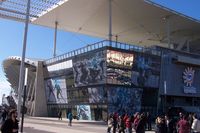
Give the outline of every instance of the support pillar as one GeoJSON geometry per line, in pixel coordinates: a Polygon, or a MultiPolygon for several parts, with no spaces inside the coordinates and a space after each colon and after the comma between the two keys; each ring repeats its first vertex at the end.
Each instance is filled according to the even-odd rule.
{"type": "Polygon", "coordinates": [[[47,105],[45,91],[44,79],[43,68],[43,63],[40,61],[38,61],[37,66],[35,81],[35,88],[34,103],[33,116],[39,117],[43,116],[41,117],[47,116],[47,105]]]}
{"type": "Polygon", "coordinates": [[[187,52],[190,52],[190,49],[189,40],[187,40],[187,45],[186,43],[187,47],[187,52]]]}
{"type": "Polygon", "coordinates": [[[171,48],[170,39],[170,24],[169,17],[166,17],[167,27],[167,38],[168,48],[171,48]]]}

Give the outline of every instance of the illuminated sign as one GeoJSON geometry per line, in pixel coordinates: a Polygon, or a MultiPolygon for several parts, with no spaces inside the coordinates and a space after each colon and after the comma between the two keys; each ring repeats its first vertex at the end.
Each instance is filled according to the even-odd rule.
{"type": "Polygon", "coordinates": [[[131,68],[132,66],[134,57],[133,54],[120,52],[112,50],[107,50],[107,61],[108,65],[118,67],[124,67],[122,68],[126,67],[131,68]]]}

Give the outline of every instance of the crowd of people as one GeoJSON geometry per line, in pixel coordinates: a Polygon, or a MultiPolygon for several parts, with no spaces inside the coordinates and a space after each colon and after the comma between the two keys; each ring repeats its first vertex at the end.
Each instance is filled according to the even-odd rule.
{"type": "Polygon", "coordinates": [[[111,129],[113,133],[116,133],[118,131],[120,133],[132,133],[133,129],[134,130],[138,133],[144,133],[146,129],[146,127],[148,131],[152,130],[151,123],[151,117],[150,113],[146,112],[148,113],[137,113],[132,116],[130,116],[127,114],[122,115],[120,116],[116,113],[111,114],[109,117],[108,121],[108,125],[107,132],[110,133],[111,133],[111,129]]]}
{"type": "Polygon", "coordinates": [[[190,114],[186,113],[184,114],[180,112],[179,114],[179,118],[175,119],[175,118],[169,115],[162,116],[162,115],[157,117],[156,120],[156,128],[155,128],[157,133],[200,133],[200,122],[197,117],[197,114],[194,113],[193,115],[192,113],[190,114]]]}
{"type": "MultiPolygon", "coordinates": [[[[140,113],[136,112],[133,116],[130,116],[126,114],[122,115],[118,115],[117,113],[110,114],[108,120],[108,122],[107,133],[117,133],[115,132],[122,133],[131,133],[134,131],[137,133],[145,133],[146,130],[150,131],[152,130],[152,124],[154,120],[152,119],[150,114],[149,112],[145,113],[140,113]]],[[[156,118],[155,122],[155,126],[153,129],[156,133],[200,133],[200,119],[199,121],[196,114],[186,114],[180,113],[177,119],[176,117],[169,115],[160,115],[156,118]]]]}

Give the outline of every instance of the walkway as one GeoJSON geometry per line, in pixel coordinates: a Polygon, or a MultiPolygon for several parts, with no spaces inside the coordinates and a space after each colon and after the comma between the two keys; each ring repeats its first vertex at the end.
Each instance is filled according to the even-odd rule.
{"type": "MultiPolygon", "coordinates": [[[[53,118],[35,117],[27,117],[25,118],[24,129],[24,133],[106,133],[107,125],[106,127],[105,122],[100,122],[90,121],[92,122],[84,121],[79,121],[75,120],[74,119],[72,127],[68,126],[68,121],[65,119],[61,121],[60,119],[60,122],[57,118],[53,118]]],[[[149,133],[151,132],[146,132],[149,133]]]]}

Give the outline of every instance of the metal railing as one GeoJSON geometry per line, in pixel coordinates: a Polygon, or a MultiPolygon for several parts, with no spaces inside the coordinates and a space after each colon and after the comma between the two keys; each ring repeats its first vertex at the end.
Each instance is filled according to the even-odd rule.
{"type": "Polygon", "coordinates": [[[157,50],[151,48],[147,48],[140,46],[123,43],[117,42],[112,41],[111,43],[107,40],[105,40],[103,41],[92,44],[90,44],[86,46],[69,52],[55,57],[50,59],[45,60],[44,63],[46,65],[48,65],[56,62],[59,61],[69,58],[85,53],[101,48],[105,47],[109,47],[121,49],[131,51],[139,52],[144,53],[148,53],[154,55],[160,56],[161,52],[157,50]]]}

